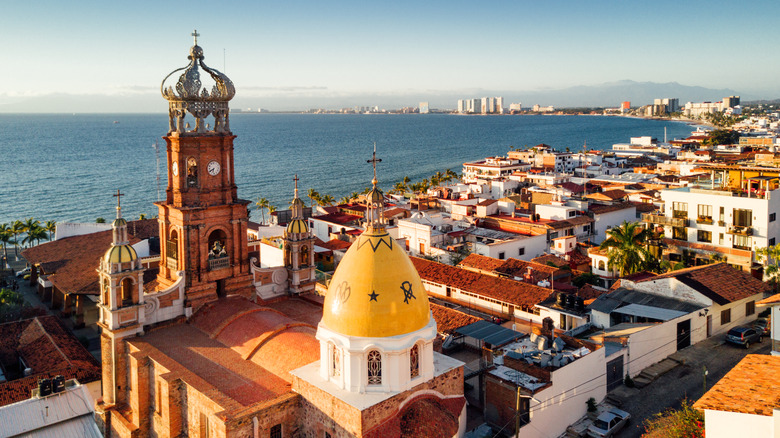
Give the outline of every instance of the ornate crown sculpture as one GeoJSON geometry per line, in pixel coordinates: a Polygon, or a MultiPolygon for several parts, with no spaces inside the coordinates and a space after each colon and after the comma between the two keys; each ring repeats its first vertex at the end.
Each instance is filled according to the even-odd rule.
{"type": "Polygon", "coordinates": [[[210,132],[219,133],[230,133],[229,122],[229,109],[228,102],[235,96],[235,88],[231,80],[224,74],[212,68],[207,67],[203,61],[204,57],[202,48],[196,44],[199,34],[195,30],[192,34],[194,38],[194,44],[190,50],[188,58],[190,62],[188,66],[175,70],[165,77],[161,85],[162,96],[169,101],[169,133],[185,134],[189,132],[199,134],[210,132]],[[184,125],[184,118],[187,112],[195,117],[196,125],[193,130],[187,131],[184,125]],[[214,82],[210,89],[202,84],[200,69],[206,72],[214,82]],[[214,115],[214,123],[213,130],[209,130],[204,124],[204,119],[210,115],[214,115]],[[179,71],[183,71],[174,86],[165,82],[179,71]]]}

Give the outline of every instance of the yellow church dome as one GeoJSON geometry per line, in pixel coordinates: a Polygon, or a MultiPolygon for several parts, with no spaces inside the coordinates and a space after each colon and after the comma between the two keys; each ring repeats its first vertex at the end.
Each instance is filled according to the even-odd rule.
{"type": "Polygon", "coordinates": [[[288,225],[286,229],[287,233],[305,233],[309,231],[308,226],[305,220],[299,219],[293,219],[288,225]]]}
{"type": "Polygon", "coordinates": [[[137,260],[137,254],[135,250],[132,246],[128,244],[122,245],[114,245],[106,252],[104,256],[104,260],[109,263],[122,263],[131,262],[137,260]]]}
{"type": "Polygon", "coordinates": [[[361,337],[387,337],[411,333],[426,326],[431,318],[428,297],[418,273],[407,255],[382,226],[376,229],[370,228],[352,244],[333,275],[325,300],[321,323],[330,330],[343,335],[361,337]]]}

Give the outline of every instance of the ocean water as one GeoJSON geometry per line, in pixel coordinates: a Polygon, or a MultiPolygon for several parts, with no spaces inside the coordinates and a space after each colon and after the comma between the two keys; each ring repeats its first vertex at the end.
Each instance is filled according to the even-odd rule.
{"type": "MultiPolygon", "coordinates": [[[[615,143],[628,142],[629,137],[647,135],[662,139],[666,126],[668,139],[687,137],[693,129],[685,123],[598,116],[513,116],[403,115],[372,115],[242,114],[231,114],[231,126],[235,139],[235,170],[239,197],[254,201],[263,196],[280,209],[287,208],[293,192],[293,175],[298,173],[302,198],[310,188],[337,198],[369,187],[372,174],[370,160],[374,141],[381,162],[378,166],[379,185],[386,190],[406,175],[415,181],[447,169],[461,173],[463,162],[506,153],[511,148],[546,143],[558,149],[581,150],[586,140],[588,148],[606,150],[615,143]]],[[[0,224],[30,217],[42,220],[93,222],[97,217],[114,218],[115,199],[112,195],[119,188],[125,195],[122,200],[124,217],[137,218],[141,214],[156,215],[156,208],[152,203],[158,200],[156,154],[153,144],[158,142],[160,150],[160,196],[164,198],[166,185],[165,142],[161,138],[167,131],[167,114],[146,114],[10,115],[0,114],[0,224]]],[[[252,211],[252,220],[260,220],[260,214],[252,211]]]]}

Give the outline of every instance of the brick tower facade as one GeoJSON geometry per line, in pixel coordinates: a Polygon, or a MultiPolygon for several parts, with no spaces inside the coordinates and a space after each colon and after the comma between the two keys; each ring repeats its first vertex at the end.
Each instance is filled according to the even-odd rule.
{"type": "Polygon", "coordinates": [[[250,297],[252,290],[252,278],[249,265],[247,234],[249,201],[238,199],[234,173],[233,142],[235,137],[230,131],[228,102],[236,92],[231,81],[223,74],[203,64],[203,51],[197,44],[197,32],[196,43],[190,50],[190,65],[171,74],[163,81],[162,94],[169,102],[169,133],[164,137],[167,147],[167,165],[168,183],[165,202],[158,202],[161,245],[161,259],[158,281],[163,288],[176,281],[178,271],[185,271],[187,305],[195,311],[204,304],[223,296],[237,294],[250,297]],[[175,73],[184,69],[175,85],[166,87],[166,81],[175,73]],[[209,91],[200,80],[210,78],[215,83],[209,91]],[[184,117],[194,116],[195,127],[191,129],[184,117]]]}

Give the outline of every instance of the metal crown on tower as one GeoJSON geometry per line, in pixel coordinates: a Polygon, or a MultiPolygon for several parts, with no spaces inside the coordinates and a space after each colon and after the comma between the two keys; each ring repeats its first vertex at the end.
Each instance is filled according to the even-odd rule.
{"type": "Polygon", "coordinates": [[[192,35],[196,41],[189,51],[188,58],[191,62],[187,66],[173,71],[162,81],[161,88],[162,96],[169,101],[169,132],[181,134],[193,133],[197,134],[212,133],[230,133],[229,122],[229,109],[228,102],[235,96],[235,88],[231,80],[224,74],[212,68],[205,66],[203,50],[197,43],[198,32],[194,31],[192,35]],[[188,113],[195,117],[196,125],[194,129],[188,132],[185,126],[184,117],[188,113]],[[204,125],[205,118],[212,114],[214,118],[213,130],[204,125]],[[174,84],[168,79],[183,70],[174,84]],[[209,74],[201,76],[200,69],[209,74]],[[202,83],[202,79],[209,79],[207,84],[202,83]]]}

